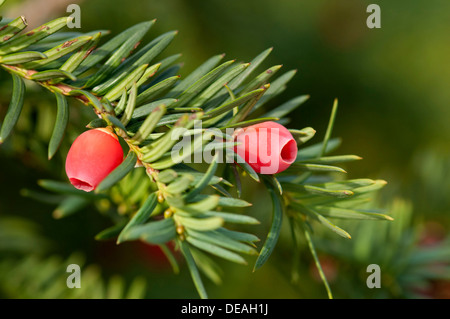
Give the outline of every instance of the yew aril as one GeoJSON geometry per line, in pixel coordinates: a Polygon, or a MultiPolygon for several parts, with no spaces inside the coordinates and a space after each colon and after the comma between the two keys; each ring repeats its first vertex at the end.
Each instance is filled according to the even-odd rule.
{"type": "Polygon", "coordinates": [[[235,152],[258,173],[263,174],[274,174],[279,173],[285,170],[296,160],[297,154],[297,143],[287,128],[280,124],[272,121],[267,121],[240,129],[235,132],[235,141],[241,143],[235,147],[235,152]]]}
{"type": "Polygon", "coordinates": [[[94,190],[107,175],[123,162],[123,151],[119,141],[116,135],[107,129],[103,128],[97,128],[85,132],[78,136],[72,145],[67,155],[65,166],[67,175],[71,183],[76,188],[88,192],[94,190]]]}

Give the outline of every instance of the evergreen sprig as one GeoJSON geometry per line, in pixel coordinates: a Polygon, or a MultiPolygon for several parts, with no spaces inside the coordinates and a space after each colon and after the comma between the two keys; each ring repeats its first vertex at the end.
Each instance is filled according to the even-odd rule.
{"type": "MultiPolygon", "coordinates": [[[[241,254],[256,255],[255,271],[265,263],[276,245],[284,214],[291,220],[294,243],[298,244],[297,231],[303,228],[313,254],[315,250],[309,235],[312,220],[349,239],[348,233],[331,222],[331,218],[390,220],[387,215],[357,208],[358,204],[365,202],[370,194],[385,185],[385,181],[336,179],[336,175],[346,172],[334,164],[360,159],[355,155],[328,156],[339,144],[339,140],[330,138],[337,106],[333,107],[332,117],[323,143],[299,149],[296,163],[283,173],[276,176],[259,176],[247,163],[227,165],[227,169],[233,170],[234,181],[240,193],[241,178],[244,174],[266,185],[273,202],[273,220],[267,237],[261,250],[257,251],[255,244],[259,239],[251,234],[228,229],[227,224],[259,224],[255,218],[230,212],[223,212],[223,208],[245,207],[251,205],[242,199],[232,198],[228,191],[232,184],[218,175],[217,155],[204,173],[184,164],[184,160],[203,150],[216,146],[205,128],[216,128],[223,131],[227,128],[242,127],[269,120],[287,122],[284,116],[304,103],[309,96],[301,95],[258,117],[256,112],[284,90],[296,71],[288,71],[269,83],[282,66],[276,65],[254,76],[256,70],[273,50],[268,48],[247,64],[232,60],[223,62],[224,54],[213,56],[182,80],[178,74],[179,65],[173,65],[180,55],[157,59],[178,33],[173,31],[160,35],[137,51],[140,41],[156,21],[145,21],[129,28],[99,46],[107,32],[97,31],[87,33],[59,32],[66,24],[69,18],[64,17],[49,22],[27,33],[20,33],[26,26],[25,18],[21,17],[3,25],[0,43],[0,66],[14,78],[11,101],[0,132],[0,144],[10,134],[20,115],[25,95],[25,80],[33,81],[54,94],[57,107],[57,116],[48,150],[49,159],[55,154],[63,138],[69,117],[69,109],[67,99],[71,97],[93,108],[98,117],[89,123],[88,127],[110,127],[128,146],[128,157],[98,187],[95,193],[82,192],[65,183],[45,180],[39,182],[43,188],[62,194],[63,198],[53,215],[58,218],[65,217],[81,209],[90,203],[109,198],[119,206],[119,214],[112,216],[115,224],[97,235],[97,240],[117,238],[117,244],[134,239],[162,246],[173,240],[185,258],[201,298],[207,298],[199,270],[215,282],[219,281],[217,265],[205,252],[239,264],[247,264],[241,254]],[[181,127],[194,138],[191,147],[173,157],[171,151],[175,145],[172,132],[181,127]],[[203,130],[192,129],[196,120],[202,120],[203,130]],[[204,190],[210,185],[217,194],[205,194],[204,190]]],[[[291,131],[299,144],[307,142],[316,132],[311,128],[291,131]]],[[[168,256],[176,270],[175,258],[168,256]]],[[[226,142],[230,137],[223,133],[222,137],[226,142]]],[[[231,139],[223,147],[234,145],[231,139]]],[[[40,196],[29,192],[29,196],[40,196]]]]}

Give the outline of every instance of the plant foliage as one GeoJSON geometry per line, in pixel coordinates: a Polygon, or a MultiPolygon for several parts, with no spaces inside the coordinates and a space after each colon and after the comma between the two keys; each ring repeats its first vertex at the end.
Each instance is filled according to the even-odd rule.
{"type": "MultiPolygon", "coordinates": [[[[99,185],[95,193],[85,193],[64,182],[45,180],[38,182],[42,188],[62,195],[53,217],[62,218],[77,212],[90,203],[109,199],[120,208],[112,217],[113,225],[96,236],[98,240],[115,238],[118,244],[128,241],[138,240],[163,246],[173,241],[185,258],[197,290],[202,298],[208,297],[201,279],[201,272],[217,283],[218,271],[213,255],[238,264],[248,264],[243,255],[257,256],[254,269],[262,267],[276,246],[283,218],[287,218],[291,225],[294,248],[298,243],[298,234],[304,234],[315,257],[311,234],[314,222],[347,239],[351,236],[334,222],[340,219],[392,220],[383,213],[362,208],[374,192],[387,184],[382,180],[359,179],[347,180],[341,177],[346,173],[338,164],[361,159],[354,155],[328,155],[340,145],[340,139],[330,138],[337,107],[336,101],[323,142],[304,148],[302,144],[314,137],[315,130],[309,127],[291,131],[300,146],[296,163],[278,176],[259,175],[244,163],[227,165],[226,170],[234,170],[234,184],[240,193],[241,178],[246,175],[265,185],[273,203],[272,221],[267,237],[260,248],[255,245],[259,240],[255,235],[235,230],[232,224],[259,224],[255,218],[237,213],[233,209],[252,205],[243,199],[230,197],[231,183],[221,177],[217,155],[204,173],[182,162],[200,151],[217,146],[206,128],[215,128],[224,132],[226,128],[242,127],[269,120],[287,123],[286,115],[307,101],[308,96],[301,95],[267,111],[269,102],[285,90],[287,84],[297,71],[292,70],[275,77],[282,66],[276,65],[261,72],[257,70],[273,49],[267,49],[248,63],[225,59],[224,54],[212,56],[183,79],[178,75],[179,65],[175,63],[180,55],[161,58],[161,54],[178,33],[173,31],[162,34],[146,44],[139,43],[156,21],[146,21],[133,26],[107,40],[108,32],[102,30],[85,33],[62,32],[69,18],[58,18],[24,34],[26,20],[22,17],[3,24],[0,42],[0,67],[11,75],[13,84],[11,101],[0,131],[0,143],[10,135],[20,115],[24,101],[26,82],[31,81],[54,93],[57,117],[48,145],[48,159],[55,155],[64,136],[70,114],[68,99],[74,99],[93,109],[97,116],[87,127],[110,127],[124,141],[128,153],[124,162],[99,185]],[[184,128],[193,138],[192,146],[175,157],[170,154],[176,142],[171,138],[175,128],[184,128]],[[201,120],[204,128],[200,131],[193,129],[195,120],[201,120]]],[[[234,142],[224,133],[225,148],[234,142]]]]}

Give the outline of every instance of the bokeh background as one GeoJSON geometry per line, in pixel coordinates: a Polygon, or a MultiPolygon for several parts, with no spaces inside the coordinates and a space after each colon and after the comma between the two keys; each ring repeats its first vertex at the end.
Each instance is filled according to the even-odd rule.
{"type": "MultiPolygon", "coordinates": [[[[301,94],[309,94],[311,98],[291,115],[290,127],[299,128],[310,126],[317,130],[316,143],[323,137],[334,97],[339,99],[339,108],[333,134],[344,139],[338,154],[358,154],[364,159],[346,166],[349,178],[383,178],[389,182],[378,197],[379,205],[395,218],[395,222],[360,222],[349,226],[355,233],[351,242],[316,230],[315,240],[333,291],[338,298],[402,298],[417,297],[450,298],[449,266],[441,263],[450,258],[444,254],[423,257],[424,251],[433,251],[436,245],[447,245],[450,220],[450,60],[450,2],[445,0],[375,1],[381,8],[381,29],[369,29],[366,25],[368,0],[286,0],[272,1],[166,0],[10,1],[2,7],[2,16],[26,15],[30,28],[62,15],[70,2],[81,5],[81,32],[109,28],[113,35],[140,21],[157,18],[157,22],[146,37],[147,41],[166,31],[179,29],[179,34],[163,55],[182,53],[182,77],[212,55],[225,52],[228,58],[248,61],[266,48],[275,48],[263,67],[283,64],[283,70],[298,69],[298,73],[273,106],[301,94]],[[366,287],[366,266],[371,263],[380,263],[383,275],[382,288],[373,290],[366,287]],[[422,254],[423,274],[405,273],[418,250],[422,254]]],[[[97,277],[107,281],[114,275],[121,275],[127,284],[138,275],[147,283],[145,298],[197,298],[186,267],[176,276],[156,249],[140,244],[125,244],[117,247],[111,242],[96,242],[93,236],[111,224],[92,207],[66,219],[56,221],[51,214],[54,207],[23,196],[26,189],[38,190],[37,180],[47,178],[65,180],[63,165],[68,146],[64,144],[57,158],[47,162],[46,149],[55,114],[55,103],[51,95],[31,86],[22,117],[11,139],[0,147],[0,295],[9,298],[26,297],[40,291],[24,289],[27,276],[19,272],[7,281],[4,276],[12,266],[10,260],[17,250],[24,256],[40,254],[36,265],[46,264],[49,255],[64,259],[75,252],[80,253],[97,277]],[[7,232],[13,232],[17,242],[8,240],[7,232]]],[[[208,290],[212,298],[326,298],[326,293],[315,271],[310,254],[305,246],[301,252],[300,278],[293,284],[289,278],[292,246],[284,232],[273,256],[261,270],[253,274],[250,267],[237,266],[224,262],[223,284],[217,286],[207,281],[208,290]]],[[[264,222],[252,230],[263,238],[271,218],[262,188],[251,185],[244,194],[254,205],[248,212],[264,222]]],[[[75,111],[70,123],[67,141],[82,132],[90,114],[83,111],[75,111]]],[[[0,118],[4,117],[9,101],[11,83],[3,71],[0,76],[0,118]]]]}

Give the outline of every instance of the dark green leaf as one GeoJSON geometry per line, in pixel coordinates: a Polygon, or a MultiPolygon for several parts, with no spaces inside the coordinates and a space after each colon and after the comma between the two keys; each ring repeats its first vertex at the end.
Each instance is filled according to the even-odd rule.
{"type": "Polygon", "coordinates": [[[230,70],[225,71],[223,75],[213,83],[199,95],[189,104],[192,107],[197,107],[202,106],[217,92],[232,79],[236,77],[236,76],[244,71],[250,64],[248,63],[243,63],[236,66],[230,68],[230,70]]]}
{"type": "Polygon", "coordinates": [[[325,156],[318,158],[314,158],[305,160],[297,161],[297,163],[304,163],[323,164],[334,164],[352,161],[359,160],[363,159],[362,158],[358,156],[354,155],[340,155],[336,156],[325,156]]]}
{"type": "Polygon", "coordinates": [[[125,126],[128,124],[131,119],[134,112],[136,106],[137,92],[137,88],[135,84],[134,83],[131,87],[129,95],[126,99],[126,107],[125,108],[122,116],[121,119],[122,124],[125,126]]]}
{"type": "Polygon", "coordinates": [[[239,109],[237,111],[234,115],[229,122],[229,124],[233,124],[237,123],[246,119],[246,118],[252,111],[258,102],[270,88],[270,84],[265,84],[261,89],[262,91],[247,102],[239,109]]]}
{"type": "Polygon", "coordinates": [[[182,176],[176,179],[176,180],[169,184],[165,190],[167,192],[173,194],[179,194],[188,189],[193,179],[193,176],[189,174],[183,174],[182,176]]]}
{"type": "Polygon", "coordinates": [[[108,126],[108,124],[105,120],[101,118],[98,118],[93,120],[85,127],[90,128],[103,128],[108,126]]]}
{"type": "Polygon", "coordinates": [[[282,183],[283,189],[286,191],[297,192],[302,193],[300,192],[307,193],[334,197],[341,198],[346,198],[355,195],[353,191],[345,189],[333,190],[320,187],[311,185],[305,185],[290,183],[282,183]]]}
{"type": "MultiPolygon", "coordinates": [[[[244,200],[236,198],[228,197],[219,197],[217,205],[219,206],[226,207],[247,207],[252,206],[252,204],[244,200]]],[[[192,198],[192,201],[199,201],[213,195],[207,195],[199,194],[192,198]]]]}
{"type": "Polygon", "coordinates": [[[246,244],[244,244],[227,236],[222,233],[215,231],[200,232],[192,230],[189,230],[188,236],[190,236],[198,240],[205,242],[222,247],[226,249],[229,249],[239,253],[243,253],[253,255],[257,254],[256,250],[246,244]]]}
{"type": "Polygon", "coordinates": [[[175,238],[176,234],[175,226],[174,222],[172,218],[169,218],[160,220],[156,221],[152,221],[144,224],[135,225],[129,228],[122,236],[122,242],[125,241],[141,239],[150,243],[159,244],[164,243],[170,240],[175,238]]]}
{"type": "Polygon", "coordinates": [[[221,276],[223,275],[223,271],[215,261],[213,261],[211,257],[202,251],[196,248],[191,246],[190,249],[196,263],[200,268],[199,270],[206,276],[214,283],[218,285],[222,284],[222,280],[221,276]]]}
{"type": "Polygon", "coordinates": [[[343,237],[349,239],[351,238],[350,234],[341,228],[335,225],[330,221],[319,213],[314,209],[310,207],[305,206],[299,203],[290,203],[301,212],[306,215],[317,221],[334,232],[343,237]]]}
{"type": "Polygon", "coordinates": [[[161,35],[153,40],[138,51],[129,58],[119,67],[115,73],[119,73],[126,72],[131,69],[135,68],[143,64],[150,64],[156,56],[158,56],[171,42],[176,35],[177,35],[178,31],[171,31],[161,35]]]}
{"type": "Polygon", "coordinates": [[[37,42],[46,37],[66,26],[69,19],[69,17],[61,17],[41,26],[34,29],[33,30],[14,38],[6,43],[0,46],[0,56],[21,50],[27,47],[32,44],[37,42]]]}
{"type": "Polygon", "coordinates": [[[269,232],[258,257],[255,263],[253,271],[255,271],[261,267],[267,261],[271,254],[274,248],[277,243],[278,239],[281,229],[283,213],[283,204],[281,199],[278,194],[274,190],[269,187],[268,190],[270,194],[272,201],[273,206],[272,223],[269,232]]]}
{"type": "Polygon", "coordinates": [[[150,232],[146,234],[141,236],[141,240],[151,244],[163,244],[168,242],[176,238],[176,234],[177,236],[175,225],[173,225],[173,227],[165,229],[163,232],[150,232]]]}
{"type": "Polygon", "coordinates": [[[254,97],[259,95],[267,89],[257,89],[240,97],[236,99],[226,103],[220,106],[205,113],[204,117],[207,118],[213,118],[219,115],[227,112],[231,110],[235,107],[240,105],[254,98],[254,97]]]}
{"type": "Polygon", "coordinates": [[[105,79],[117,68],[124,58],[128,56],[136,45],[141,39],[153,24],[153,20],[149,22],[144,22],[139,24],[139,28],[127,38],[119,48],[115,50],[108,60],[104,63],[96,73],[90,77],[85,86],[86,87],[92,87],[101,82],[105,79]]]}
{"type": "Polygon", "coordinates": [[[350,180],[336,181],[318,184],[314,184],[313,186],[321,187],[321,188],[333,190],[340,190],[344,188],[346,189],[353,190],[353,189],[368,186],[374,185],[375,181],[371,179],[348,179],[350,180]]]}
{"type": "Polygon", "coordinates": [[[51,204],[53,205],[61,203],[62,201],[66,196],[62,195],[48,194],[50,193],[45,192],[41,192],[28,189],[21,189],[20,191],[20,195],[26,197],[30,198],[37,201],[47,204],[51,204]]]}
{"type": "Polygon", "coordinates": [[[13,20],[6,25],[2,26],[0,30],[0,43],[5,42],[9,40],[18,33],[25,28],[26,28],[27,24],[25,17],[21,16],[13,20]]]}
{"type": "MultiPolygon", "coordinates": [[[[166,106],[164,105],[160,105],[154,109],[151,114],[147,116],[147,117],[131,140],[130,141],[134,144],[138,144],[145,140],[155,128],[161,118],[166,111],[166,106]]],[[[127,111],[124,112],[127,113],[127,111]]]]}
{"type": "Polygon", "coordinates": [[[256,219],[250,216],[242,215],[234,213],[218,212],[211,211],[203,213],[205,216],[216,217],[223,219],[223,221],[231,223],[253,225],[260,224],[260,222],[256,219]]]}
{"type": "Polygon", "coordinates": [[[159,63],[157,64],[151,65],[151,66],[147,68],[143,74],[138,80],[135,85],[139,88],[145,83],[159,71],[161,64],[159,63]]]}
{"type": "Polygon", "coordinates": [[[325,216],[333,218],[352,219],[356,219],[361,220],[365,219],[376,220],[393,220],[393,218],[385,214],[375,212],[360,210],[350,209],[338,207],[322,206],[315,206],[315,210],[319,213],[325,216]]]}
{"type": "Polygon", "coordinates": [[[61,70],[69,72],[74,72],[77,68],[92,52],[94,48],[95,48],[101,37],[101,32],[96,33],[98,34],[93,35],[92,39],[82,46],[78,52],[73,54],[60,68],[61,70]]]}
{"type": "Polygon", "coordinates": [[[373,184],[369,186],[365,186],[353,189],[353,192],[357,195],[363,194],[381,189],[383,187],[387,184],[387,182],[383,180],[375,180],[373,184]]]}
{"type": "Polygon", "coordinates": [[[108,228],[102,231],[95,236],[95,239],[98,240],[108,240],[114,238],[120,234],[120,233],[123,229],[125,225],[125,223],[122,223],[115,225],[108,228]]]}
{"type": "Polygon", "coordinates": [[[258,102],[253,109],[256,110],[263,105],[268,101],[276,96],[281,93],[284,88],[284,87],[292,78],[297,72],[297,70],[292,70],[283,74],[270,84],[270,86],[266,93],[258,102]]]}
{"type": "MultiPolygon", "coordinates": [[[[170,67],[165,70],[162,70],[162,68],[159,69],[163,72],[161,72],[154,78],[148,83],[142,85],[142,91],[146,90],[151,87],[162,81],[174,76],[179,76],[179,72],[181,68],[184,65],[181,63],[179,63],[175,65],[170,67]]],[[[162,92],[166,93],[167,91],[171,89],[171,87],[166,87],[162,92]]],[[[163,95],[163,93],[160,94],[163,95]]]]}
{"type": "Polygon", "coordinates": [[[192,277],[194,284],[199,294],[201,299],[207,299],[208,297],[202,281],[195,262],[190,250],[189,246],[186,242],[182,241],[179,241],[179,246],[182,253],[185,259],[192,277]]]}
{"type": "Polygon", "coordinates": [[[23,66],[28,69],[35,69],[40,68],[47,65],[51,62],[56,60],[66,55],[67,54],[76,50],[93,39],[93,36],[82,36],[69,40],[58,46],[49,50],[45,51],[44,54],[48,57],[45,59],[43,59],[26,63],[23,66]]]}
{"type": "MultiPolygon", "coordinates": [[[[138,67],[132,71],[113,87],[103,96],[107,99],[113,101],[117,100],[121,95],[124,90],[129,90],[133,84],[137,83],[137,82],[141,77],[144,73],[148,65],[145,64],[138,67]]],[[[156,72],[158,65],[152,72],[156,72]]],[[[104,92],[100,93],[101,94],[104,92]]]]}
{"type": "Polygon", "coordinates": [[[115,126],[115,127],[120,129],[125,132],[126,132],[126,128],[125,127],[120,120],[116,117],[110,114],[105,114],[107,115],[103,117],[107,120],[108,125],[115,126]]]}
{"type": "Polygon", "coordinates": [[[276,175],[263,175],[265,181],[270,184],[273,189],[278,191],[278,194],[281,195],[282,195],[283,191],[282,187],[280,183],[276,177],[274,176],[276,175]]]}
{"type": "Polygon", "coordinates": [[[234,231],[224,228],[220,228],[215,231],[221,233],[226,236],[238,241],[245,242],[251,244],[252,244],[261,240],[260,239],[254,235],[252,234],[242,232],[234,231]]]}
{"type": "Polygon", "coordinates": [[[89,198],[94,199],[98,199],[105,198],[105,195],[101,194],[97,194],[90,192],[86,192],[75,188],[70,184],[62,182],[50,180],[39,180],[38,183],[41,187],[50,191],[69,195],[77,195],[77,196],[89,198]]]}
{"type": "Polygon", "coordinates": [[[339,167],[327,165],[319,164],[308,164],[294,163],[289,167],[288,171],[289,173],[294,172],[334,172],[345,173],[347,172],[343,169],[339,167]]]}
{"type": "Polygon", "coordinates": [[[121,115],[124,111],[126,107],[127,103],[128,95],[127,91],[124,89],[122,92],[122,93],[121,97],[114,110],[114,112],[116,116],[121,115]]]}
{"type": "MultiPolygon", "coordinates": [[[[229,82],[228,87],[232,92],[236,90],[255,69],[259,66],[272,51],[272,48],[269,48],[261,53],[250,62],[250,66],[246,68],[244,72],[240,73],[239,75],[229,82]]],[[[204,107],[204,109],[208,110],[212,107],[222,104],[226,101],[229,102],[230,98],[228,90],[225,88],[223,88],[212,97],[204,107]]]]}
{"type": "Polygon", "coordinates": [[[179,80],[180,76],[176,75],[178,76],[173,76],[155,84],[144,91],[138,95],[136,104],[139,105],[157,97],[161,95],[174,85],[179,80]]]}
{"type": "MultiPolygon", "coordinates": [[[[173,170],[180,174],[188,173],[194,177],[194,179],[192,183],[191,182],[191,186],[195,186],[203,178],[205,174],[198,171],[192,168],[187,166],[177,165],[177,166],[173,168],[173,170]]],[[[229,186],[232,186],[229,182],[220,177],[216,176],[212,177],[210,181],[209,185],[220,183],[222,182],[229,186]]]]}
{"type": "Polygon", "coordinates": [[[307,227],[305,223],[302,223],[302,227],[304,231],[305,237],[308,244],[310,250],[313,256],[315,263],[316,266],[320,276],[325,286],[328,296],[329,299],[333,299],[332,293],[325,275],[316,252],[311,236],[307,227]]]}
{"type": "Polygon", "coordinates": [[[308,100],[310,96],[308,95],[302,95],[288,101],[276,108],[270,111],[263,116],[266,117],[276,117],[281,118],[288,114],[304,103],[304,102],[308,100]]]}
{"type": "Polygon", "coordinates": [[[0,145],[8,137],[17,122],[21,112],[23,105],[24,98],[25,92],[25,85],[22,79],[18,75],[12,74],[13,82],[12,95],[10,103],[5,117],[1,127],[0,134],[0,145]]]}
{"type": "Polygon", "coordinates": [[[72,80],[76,80],[75,76],[69,72],[61,70],[45,70],[47,71],[43,71],[35,73],[30,76],[30,79],[36,81],[44,81],[58,79],[63,78],[67,78],[72,80]]]}
{"type": "Polygon", "coordinates": [[[160,65],[161,63],[160,70],[164,70],[170,66],[178,59],[181,57],[181,54],[174,54],[158,62],[160,65]]]}
{"type": "Polygon", "coordinates": [[[47,57],[44,53],[36,51],[24,51],[26,52],[22,52],[14,53],[0,57],[0,63],[5,64],[12,65],[19,64],[31,61],[43,59],[47,58],[47,57]]]}
{"type": "Polygon", "coordinates": [[[164,254],[171,265],[174,273],[177,274],[179,273],[180,269],[178,264],[177,259],[172,252],[170,248],[168,248],[166,244],[160,244],[159,246],[161,250],[164,254]]]}
{"type": "Polygon", "coordinates": [[[161,105],[165,105],[167,108],[171,108],[169,107],[178,100],[169,98],[167,99],[163,99],[152,102],[138,107],[134,110],[132,117],[132,119],[138,119],[140,118],[145,117],[149,114],[156,108],[161,105]]]}
{"type": "Polygon", "coordinates": [[[222,55],[217,55],[212,57],[205,62],[192,72],[184,79],[179,82],[177,86],[168,93],[167,97],[177,97],[189,87],[199,80],[202,77],[209,72],[222,60],[225,55],[221,54],[222,55]]]}
{"type": "Polygon", "coordinates": [[[199,240],[191,236],[187,236],[186,240],[192,245],[200,249],[212,254],[230,261],[246,265],[247,263],[244,258],[237,254],[213,244],[199,240]]]}
{"type": "Polygon", "coordinates": [[[104,107],[103,106],[103,105],[98,98],[89,92],[85,90],[80,90],[76,89],[78,90],[73,90],[69,93],[73,96],[79,95],[83,95],[95,109],[98,112],[102,112],[104,107]]]}
{"type": "Polygon", "coordinates": [[[79,211],[85,207],[91,202],[87,199],[82,197],[76,196],[69,196],[61,202],[58,206],[53,212],[53,217],[57,219],[60,219],[66,217],[75,213],[79,211]]]}
{"type": "Polygon", "coordinates": [[[144,22],[135,25],[125,30],[101,46],[97,49],[85,59],[77,70],[75,75],[80,75],[94,66],[98,63],[102,61],[105,57],[116,51],[117,48],[122,45],[134,34],[137,32],[142,32],[143,30],[147,30],[154,24],[155,20],[144,22]]]}
{"type": "Polygon", "coordinates": [[[193,98],[214,81],[229,65],[235,62],[235,60],[230,60],[220,65],[202,77],[184,91],[179,95],[178,100],[176,104],[178,107],[183,106],[190,102],[193,98]]]}
{"type": "MultiPolygon", "coordinates": [[[[282,67],[282,65],[278,65],[270,68],[262,73],[256,77],[250,82],[240,91],[239,90],[239,95],[241,95],[247,93],[260,87],[266,84],[269,79],[282,67]]],[[[275,117],[279,117],[277,116],[275,115],[275,117]]]]}
{"type": "Polygon", "coordinates": [[[250,66],[242,73],[230,82],[229,86],[231,90],[233,90],[237,88],[262,62],[266,59],[268,55],[272,52],[273,48],[268,48],[262,52],[257,56],[250,62],[250,66]]]}
{"type": "Polygon", "coordinates": [[[66,97],[58,92],[54,92],[56,97],[57,105],[57,111],[55,123],[48,147],[48,158],[51,159],[54,155],[58,149],[63,139],[69,118],[69,108],[66,97]]]}
{"type": "Polygon", "coordinates": [[[268,121],[277,121],[280,119],[278,118],[268,118],[264,117],[266,118],[261,118],[253,119],[236,123],[232,124],[228,124],[220,127],[219,129],[223,130],[227,128],[242,128],[260,123],[262,123],[268,121]]]}
{"type": "Polygon", "coordinates": [[[179,177],[178,176],[177,172],[171,169],[167,169],[162,171],[157,174],[156,178],[158,182],[166,184],[172,182],[175,178],[179,177]]]}
{"type": "Polygon", "coordinates": [[[337,111],[338,103],[337,99],[335,99],[333,105],[331,114],[327,129],[323,142],[321,150],[318,157],[321,157],[327,153],[327,146],[329,139],[330,139],[334,123],[337,111]]]}
{"type": "Polygon", "coordinates": [[[201,117],[202,113],[196,113],[189,116],[186,114],[181,116],[180,118],[172,127],[166,134],[159,139],[148,146],[142,149],[143,153],[142,161],[148,162],[150,163],[155,161],[162,157],[165,153],[171,150],[172,148],[185,133],[189,129],[194,125],[195,121],[201,117]]]}
{"type": "Polygon", "coordinates": [[[202,178],[193,188],[189,193],[185,195],[185,200],[189,201],[188,200],[193,198],[202,191],[205,187],[209,185],[209,183],[214,176],[218,166],[217,159],[218,159],[218,155],[216,154],[211,162],[211,163],[208,169],[202,178]]]}

